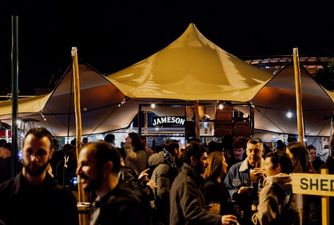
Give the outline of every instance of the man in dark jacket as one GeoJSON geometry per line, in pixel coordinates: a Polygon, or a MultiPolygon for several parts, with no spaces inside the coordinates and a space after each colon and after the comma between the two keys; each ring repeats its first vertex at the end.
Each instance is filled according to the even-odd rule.
{"type": "Polygon", "coordinates": [[[50,132],[44,128],[34,128],[28,131],[24,139],[22,148],[23,158],[23,167],[21,172],[15,177],[5,182],[0,185],[0,221],[7,225],[31,224],[38,225],[78,225],[78,217],[75,196],[69,191],[57,184],[52,178],[47,171],[49,165],[49,161],[53,152],[52,136],[50,132]]]}
{"type": "Polygon", "coordinates": [[[232,215],[225,215],[223,216],[209,212],[205,207],[205,201],[202,193],[200,190],[200,185],[203,181],[201,175],[208,164],[207,161],[207,150],[198,143],[194,142],[187,147],[184,157],[184,164],[179,174],[173,182],[170,195],[170,225],[181,225],[199,224],[203,225],[210,224],[232,224],[236,223],[236,217],[232,215]]]}
{"type": "Polygon", "coordinates": [[[153,169],[152,173],[151,178],[158,186],[154,189],[154,210],[158,221],[162,224],[169,225],[169,211],[170,205],[169,203],[171,186],[178,172],[175,162],[176,155],[179,148],[179,144],[177,140],[168,140],[165,144],[165,148],[161,151],[157,153],[152,154],[149,158],[148,163],[151,170],[153,169]]]}
{"type": "Polygon", "coordinates": [[[120,154],[112,145],[106,142],[101,141],[99,142],[92,142],[83,147],[79,156],[77,172],[84,189],[88,191],[94,191],[97,197],[93,205],[94,207],[94,211],[91,217],[90,225],[115,225],[119,224],[126,225],[150,225],[150,216],[149,205],[144,202],[142,194],[137,190],[128,184],[126,183],[119,182],[118,174],[120,169],[120,154]]]}

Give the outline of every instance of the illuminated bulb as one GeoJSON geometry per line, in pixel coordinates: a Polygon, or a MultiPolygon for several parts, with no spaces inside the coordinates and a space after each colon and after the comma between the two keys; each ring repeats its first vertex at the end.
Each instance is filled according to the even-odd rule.
{"type": "Polygon", "coordinates": [[[218,109],[221,110],[225,107],[224,106],[221,102],[218,106],[218,109]]]}
{"type": "Polygon", "coordinates": [[[286,117],[290,119],[291,118],[293,117],[293,113],[289,111],[289,112],[286,113],[286,117]]]}
{"type": "Polygon", "coordinates": [[[16,120],[16,125],[19,126],[21,126],[22,121],[19,119],[16,120]]]}
{"type": "Polygon", "coordinates": [[[153,109],[157,106],[156,105],[155,103],[151,103],[150,107],[153,109]]]}

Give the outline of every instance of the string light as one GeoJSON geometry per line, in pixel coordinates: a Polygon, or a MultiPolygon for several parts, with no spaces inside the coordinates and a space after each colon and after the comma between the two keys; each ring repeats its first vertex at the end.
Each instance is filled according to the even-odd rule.
{"type": "Polygon", "coordinates": [[[293,117],[293,113],[290,111],[289,110],[286,114],[286,116],[289,120],[290,119],[293,117]]]}
{"type": "Polygon", "coordinates": [[[45,121],[46,123],[47,120],[43,113],[41,111],[41,116],[44,122],[45,121]]]}

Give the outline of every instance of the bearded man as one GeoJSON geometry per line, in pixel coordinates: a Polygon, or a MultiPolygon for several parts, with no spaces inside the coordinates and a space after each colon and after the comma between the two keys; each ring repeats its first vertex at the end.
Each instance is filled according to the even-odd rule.
{"type": "Polygon", "coordinates": [[[94,208],[91,218],[90,225],[151,225],[153,222],[149,202],[145,202],[145,199],[141,192],[129,183],[121,182],[119,178],[119,173],[121,164],[119,151],[109,143],[102,141],[92,142],[84,146],[80,152],[78,162],[77,173],[79,177],[79,181],[86,191],[94,192],[96,196],[93,206],[94,208]]]}
{"type": "Polygon", "coordinates": [[[68,190],[57,184],[56,182],[47,171],[49,166],[49,161],[51,158],[54,150],[52,141],[53,135],[45,128],[32,128],[26,134],[22,145],[23,163],[23,167],[20,173],[15,177],[5,182],[0,185],[0,221],[7,225],[29,224],[40,225],[78,225],[78,216],[75,196],[68,190]]]}

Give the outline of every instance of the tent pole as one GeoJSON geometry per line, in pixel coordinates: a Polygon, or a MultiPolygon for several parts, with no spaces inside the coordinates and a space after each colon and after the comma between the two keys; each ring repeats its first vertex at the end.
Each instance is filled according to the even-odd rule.
{"type": "MultiPolygon", "coordinates": [[[[71,118],[71,111],[72,101],[73,85],[73,76],[71,76],[70,89],[70,95],[68,109],[67,127],[67,144],[69,144],[69,138],[70,130],[71,122],[70,124],[71,118]]],[[[72,72],[73,73],[74,73],[73,69],[72,72]]]]}
{"type": "Polygon", "coordinates": [[[302,98],[301,81],[300,72],[299,57],[298,48],[293,48],[293,53],[294,73],[295,83],[296,103],[297,118],[298,136],[298,141],[302,143],[304,143],[304,126],[302,102],[302,98]]]}
{"type": "Polygon", "coordinates": [[[12,146],[12,150],[11,173],[12,178],[17,174],[18,166],[17,158],[18,150],[18,127],[17,123],[18,115],[18,87],[19,65],[19,47],[18,32],[19,20],[18,16],[11,16],[11,42],[12,46],[11,59],[11,65],[12,87],[12,126],[11,130],[12,146]]]}
{"type": "MultiPolygon", "coordinates": [[[[72,50],[71,54],[73,59],[72,69],[73,73],[73,80],[74,98],[74,102],[76,130],[76,141],[75,145],[76,149],[76,156],[78,162],[80,147],[81,149],[82,124],[81,114],[80,93],[81,88],[80,90],[79,70],[78,59],[77,48],[72,46],[72,50]]],[[[81,202],[86,202],[87,200],[81,183],[79,181],[78,184],[78,201],[81,202]]],[[[79,221],[80,225],[84,225],[88,224],[88,220],[85,215],[81,214],[79,214],[79,221]]]]}

